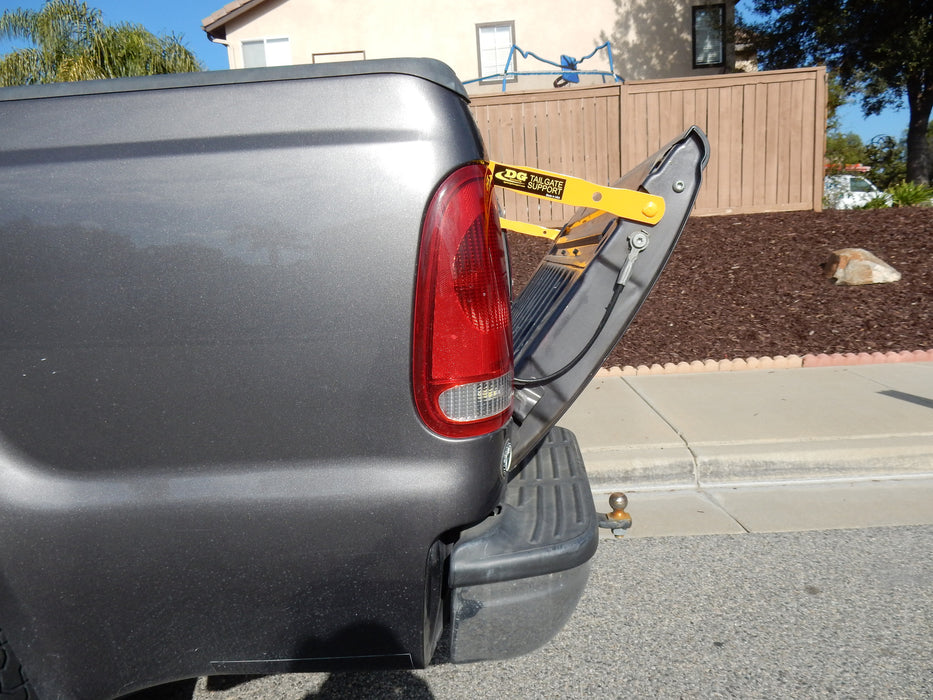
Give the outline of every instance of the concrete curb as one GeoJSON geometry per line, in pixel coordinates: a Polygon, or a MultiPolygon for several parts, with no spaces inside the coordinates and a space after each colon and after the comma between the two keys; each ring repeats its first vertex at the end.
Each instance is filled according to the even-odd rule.
{"type": "Polygon", "coordinates": [[[819,357],[803,371],[776,371],[759,366],[757,372],[719,369],[706,371],[636,374],[604,373],[594,379],[560,423],[577,434],[593,488],[600,492],[617,488],[639,490],[729,487],[736,485],[914,477],[933,474],[933,351],[884,357],[886,361],[852,365],[845,356],[833,358],[846,364],[825,365],[819,357]]]}

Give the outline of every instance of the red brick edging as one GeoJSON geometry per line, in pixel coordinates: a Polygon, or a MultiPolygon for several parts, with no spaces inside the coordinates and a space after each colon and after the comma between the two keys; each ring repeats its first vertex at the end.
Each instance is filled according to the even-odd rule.
{"type": "Polygon", "coordinates": [[[915,362],[933,362],[933,349],[923,350],[893,352],[813,354],[766,357],[756,357],[700,361],[646,365],[604,368],[599,369],[596,376],[636,376],[701,372],[738,371],[757,369],[780,369],[862,365],[884,363],[915,362]]]}

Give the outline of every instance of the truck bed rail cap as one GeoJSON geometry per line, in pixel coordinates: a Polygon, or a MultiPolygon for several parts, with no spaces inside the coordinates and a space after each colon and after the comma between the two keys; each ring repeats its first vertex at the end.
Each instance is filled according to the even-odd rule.
{"type": "Polygon", "coordinates": [[[401,74],[419,77],[449,89],[467,98],[465,89],[451,68],[439,60],[427,58],[392,58],[359,61],[258,68],[223,70],[62,83],[8,87],[0,88],[0,101],[7,101],[178,88],[336,77],[383,74],[401,74]]]}

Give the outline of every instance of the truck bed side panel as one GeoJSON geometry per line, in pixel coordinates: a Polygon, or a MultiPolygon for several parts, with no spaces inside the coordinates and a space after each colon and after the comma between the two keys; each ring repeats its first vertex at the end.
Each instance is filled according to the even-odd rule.
{"type": "Polygon", "coordinates": [[[422,665],[431,646],[422,633],[431,545],[442,532],[482,519],[500,496],[502,433],[473,441],[443,441],[421,427],[410,398],[411,307],[420,222],[432,189],[456,165],[482,157],[482,146],[463,99],[452,91],[418,77],[391,74],[211,85],[0,101],[0,501],[0,623],[27,669],[41,666],[40,689],[61,697],[107,696],[173,677],[317,667],[332,657],[372,656],[382,665],[422,665]]]}

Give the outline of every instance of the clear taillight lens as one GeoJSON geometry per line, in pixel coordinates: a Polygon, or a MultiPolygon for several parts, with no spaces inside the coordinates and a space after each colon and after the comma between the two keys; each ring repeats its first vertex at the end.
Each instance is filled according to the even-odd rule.
{"type": "Polygon", "coordinates": [[[427,427],[445,437],[467,437],[485,434],[504,426],[512,414],[512,358],[510,304],[506,250],[493,196],[485,184],[486,168],[480,164],[471,164],[454,171],[438,188],[426,213],[422,235],[415,296],[413,331],[413,390],[416,409],[427,427]]]}
{"type": "Polygon", "coordinates": [[[510,408],[512,397],[512,374],[510,372],[494,379],[456,386],[442,392],[438,398],[438,404],[445,417],[454,422],[469,422],[483,419],[500,414],[510,408]]]}

